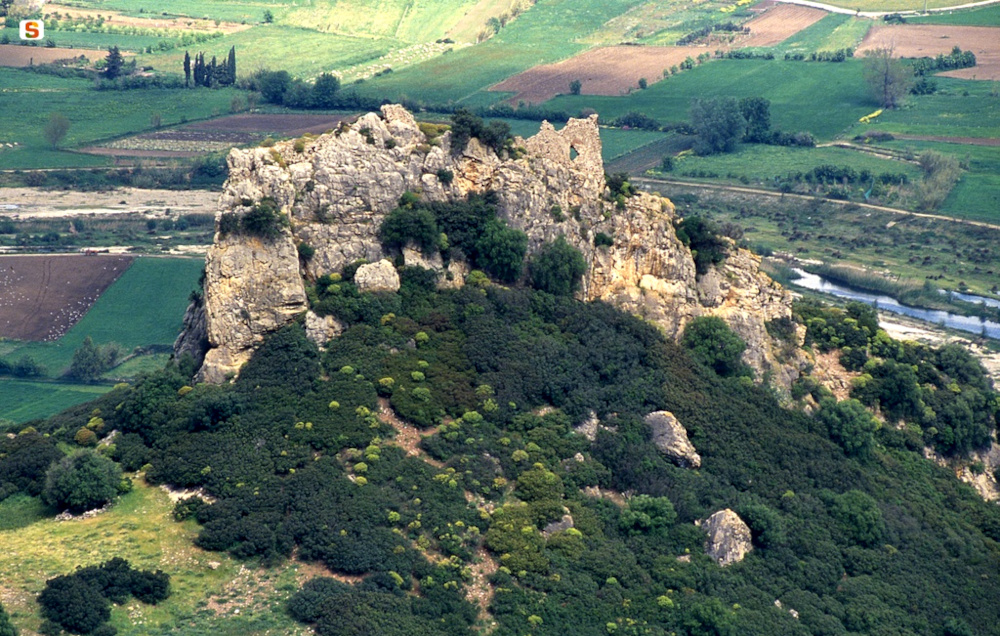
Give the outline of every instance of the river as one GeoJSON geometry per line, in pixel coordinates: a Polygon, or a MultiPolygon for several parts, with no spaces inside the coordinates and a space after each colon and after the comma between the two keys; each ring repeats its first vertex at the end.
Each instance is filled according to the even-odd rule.
{"type": "MultiPolygon", "coordinates": [[[[857,290],[828,281],[819,276],[797,268],[792,268],[800,277],[792,281],[793,285],[807,289],[833,295],[840,298],[858,301],[877,306],[881,310],[904,315],[947,327],[979,335],[984,333],[991,338],[1000,339],[1000,323],[981,319],[977,317],[962,316],[943,311],[916,308],[903,305],[891,297],[857,290]]],[[[992,306],[999,301],[982,297],[955,293],[958,299],[969,302],[985,302],[992,306]]]]}

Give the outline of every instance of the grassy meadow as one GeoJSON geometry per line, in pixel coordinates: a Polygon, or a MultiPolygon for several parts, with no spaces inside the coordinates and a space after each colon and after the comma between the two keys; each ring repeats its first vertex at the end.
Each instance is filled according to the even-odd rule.
{"type": "Polygon", "coordinates": [[[171,576],[171,597],[154,607],[131,600],[123,606],[113,606],[111,622],[121,636],[220,634],[237,636],[307,633],[307,629],[284,614],[283,601],[314,569],[292,562],[273,569],[262,569],[251,563],[240,563],[225,553],[208,553],[192,545],[198,527],[194,521],[179,523],[171,518],[173,504],[165,491],[148,485],[138,476],[133,491],[121,497],[109,511],[86,520],[58,521],[37,499],[18,494],[0,503],[0,569],[4,574],[4,604],[15,625],[25,630],[37,630],[41,623],[35,598],[48,578],[72,572],[77,566],[96,564],[118,556],[126,559],[139,569],[161,569],[171,576]]]}
{"type": "Polygon", "coordinates": [[[502,93],[482,93],[486,88],[512,75],[534,66],[567,58],[588,48],[580,39],[595,31],[612,18],[639,4],[641,0],[539,0],[531,9],[510,23],[495,36],[481,45],[455,50],[423,63],[366,82],[358,87],[360,93],[389,99],[406,98],[433,103],[459,102],[473,104],[493,103],[502,100],[502,93]]]}
{"type": "Polygon", "coordinates": [[[966,10],[937,13],[909,18],[909,22],[918,23],[972,26],[1000,26],[1000,5],[996,4],[966,10]]]}
{"type": "Polygon", "coordinates": [[[28,355],[47,368],[50,376],[58,376],[70,366],[73,354],[88,335],[96,344],[117,343],[129,352],[136,347],[155,345],[171,345],[180,331],[183,315],[189,301],[188,296],[196,287],[203,265],[201,259],[145,257],[137,259],[132,265],[95,303],[83,318],[57,341],[41,343],[4,343],[0,350],[6,359],[15,360],[24,355],[28,355]]]}
{"type": "Polygon", "coordinates": [[[56,167],[86,167],[108,165],[108,158],[52,150],[42,135],[51,113],[61,113],[70,121],[70,128],[60,148],[74,148],[98,141],[152,129],[151,117],[158,113],[164,126],[229,113],[231,99],[240,92],[233,89],[206,90],[158,89],[125,92],[115,91],[95,91],[90,80],[73,78],[66,79],[9,68],[0,68],[0,92],[4,96],[0,104],[0,114],[4,120],[18,124],[0,129],[0,142],[19,142],[20,148],[0,150],[0,169],[56,167]]]}
{"type": "Polygon", "coordinates": [[[0,378],[0,421],[9,420],[18,423],[50,416],[70,407],[95,399],[111,389],[111,385],[95,384],[80,384],[46,381],[23,380],[10,378],[0,378]]]}
{"type": "MultiPolygon", "coordinates": [[[[883,158],[847,149],[834,147],[802,148],[744,144],[736,152],[707,156],[686,156],[677,160],[673,175],[685,176],[690,171],[713,172],[724,178],[739,179],[743,177],[754,183],[773,184],[774,180],[795,172],[806,172],[820,165],[850,166],[857,171],[866,170],[875,174],[888,172],[905,174],[915,181],[920,173],[919,167],[908,162],[883,158]]],[[[867,183],[861,190],[867,189],[867,183]]]]}
{"type": "Polygon", "coordinates": [[[796,62],[780,60],[713,60],[624,97],[588,96],[559,96],[547,102],[544,106],[575,113],[586,107],[596,109],[606,121],[637,110],[662,122],[688,121],[691,100],[697,98],[761,96],[770,99],[771,127],[789,132],[810,131],[819,139],[833,139],[875,108],[864,87],[860,62],[853,60],[839,64],[796,62]]]}

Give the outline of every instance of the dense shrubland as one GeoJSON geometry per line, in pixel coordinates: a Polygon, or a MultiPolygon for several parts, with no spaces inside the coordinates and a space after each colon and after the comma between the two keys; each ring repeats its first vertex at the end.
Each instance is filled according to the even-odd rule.
{"type": "MultiPolygon", "coordinates": [[[[480,273],[460,290],[436,291],[433,273],[404,267],[398,293],[360,293],[352,282],[356,264],[318,279],[309,298],[344,320],[347,329],[321,353],[296,323],[269,336],[233,384],[194,385],[188,360],[34,426],[40,430],[0,441],[0,479],[8,491],[40,492],[44,470],[98,408],[106,429],[120,431],[109,453],[127,471],[143,469],[149,482],[204,489],[216,502],[181,501],[175,515],[198,520],[198,546],[271,565],[292,556],[323,564],[334,572],[365,576],[358,586],[318,577],[292,596],[287,611],[322,634],[469,634],[478,612],[464,597],[476,551],[482,545],[501,567],[490,579],[496,591],[489,608],[501,636],[564,634],[941,634],[944,621],[969,633],[992,633],[1000,587],[991,584],[1000,563],[1000,511],[919,454],[924,441],[908,429],[876,424],[858,402],[823,400],[817,417],[781,407],[767,387],[753,384],[738,363],[743,343],[721,323],[707,320],[693,322],[679,345],[666,340],[653,326],[601,303],[582,304],[565,295],[497,285],[480,273]],[[704,533],[693,523],[726,506],[738,512],[750,527],[756,549],[741,563],[721,570],[703,553],[704,533]],[[700,470],[678,468],[657,450],[641,417],[664,408],[677,415],[703,459],[700,470]],[[403,419],[428,433],[419,446],[432,462],[404,453],[378,412],[380,397],[403,419]],[[571,430],[593,412],[605,426],[594,444],[571,430]],[[590,485],[631,494],[623,506],[580,492],[590,485]],[[549,526],[570,514],[574,527],[549,526]]],[[[871,313],[857,306],[842,312],[800,306],[814,348],[862,349],[871,359],[850,362],[870,371],[858,400],[879,405],[884,414],[934,411],[938,420],[929,442],[958,453],[993,428],[968,401],[977,395],[995,410],[995,397],[979,368],[961,351],[923,349],[882,338],[871,313]],[[902,390],[915,375],[916,402],[902,390]],[[974,414],[963,421],[961,399],[974,414]]],[[[492,221],[486,201],[464,209],[426,207],[451,251],[473,240],[460,230],[492,221]]]]}

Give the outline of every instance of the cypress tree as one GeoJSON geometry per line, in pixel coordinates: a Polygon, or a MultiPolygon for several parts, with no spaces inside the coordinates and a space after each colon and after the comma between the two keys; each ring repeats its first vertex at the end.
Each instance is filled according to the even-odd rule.
{"type": "Polygon", "coordinates": [[[232,47],[229,53],[226,69],[227,67],[227,85],[234,85],[236,80],[236,58],[235,47],[232,47]]]}
{"type": "Polygon", "coordinates": [[[189,87],[191,79],[191,59],[189,54],[186,50],[183,65],[185,76],[185,87],[189,87]]]}

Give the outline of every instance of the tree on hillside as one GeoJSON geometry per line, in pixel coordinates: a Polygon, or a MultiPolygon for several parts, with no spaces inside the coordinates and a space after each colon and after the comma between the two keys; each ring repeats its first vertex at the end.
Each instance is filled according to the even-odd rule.
{"type": "Polygon", "coordinates": [[[184,58],[183,66],[185,77],[185,87],[189,87],[191,80],[191,58],[188,52],[186,50],[184,58]]]}
{"type": "Polygon", "coordinates": [[[65,137],[70,127],[70,122],[66,117],[59,113],[51,113],[43,131],[43,136],[53,149],[57,148],[65,137]]]}
{"type": "Polygon", "coordinates": [[[118,47],[113,45],[109,50],[106,60],[106,66],[104,72],[105,77],[109,79],[114,79],[118,77],[122,74],[124,63],[124,59],[118,47]]]}
{"type": "Polygon", "coordinates": [[[743,138],[747,123],[740,111],[739,105],[734,98],[715,98],[711,99],[693,99],[690,113],[691,123],[696,132],[695,152],[700,155],[707,155],[723,152],[731,152],[735,150],[739,142],[743,138]]]}
{"type": "Polygon", "coordinates": [[[694,358],[712,369],[721,376],[750,375],[751,371],[742,361],[742,355],[746,348],[745,342],[727,326],[723,319],[713,316],[695,318],[685,329],[682,338],[682,345],[689,350],[694,358]]]}
{"type": "Polygon", "coordinates": [[[567,242],[564,236],[560,235],[555,242],[543,245],[531,263],[530,269],[533,286],[537,289],[556,295],[569,295],[573,293],[579,288],[582,275],[586,272],[587,264],[581,252],[567,242]]]}
{"type": "Polygon", "coordinates": [[[326,109],[335,108],[337,103],[336,95],[340,88],[340,81],[335,75],[328,73],[323,73],[317,77],[311,96],[311,105],[316,108],[322,108],[326,109]]]}
{"type": "Polygon", "coordinates": [[[742,141],[749,143],[765,143],[770,136],[770,116],[769,111],[770,101],[761,97],[747,97],[739,101],[739,110],[746,122],[746,130],[742,141]]]}
{"type": "Polygon", "coordinates": [[[908,93],[913,83],[913,72],[902,61],[894,56],[894,48],[890,46],[865,51],[864,70],[864,76],[873,97],[882,108],[894,108],[900,105],[903,99],[908,93]]]}
{"type": "Polygon", "coordinates": [[[91,451],[80,451],[65,457],[51,466],[47,472],[42,498],[46,503],[61,510],[67,510],[77,513],[97,508],[111,501],[122,489],[123,481],[121,467],[110,459],[91,451]]]}
{"type": "Polygon", "coordinates": [[[226,78],[225,85],[233,85],[236,81],[236,58],[235,47],[231,47],[227,60],[225,68],[226,68],[226,78]]]}

